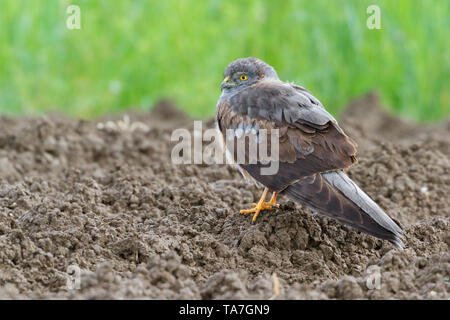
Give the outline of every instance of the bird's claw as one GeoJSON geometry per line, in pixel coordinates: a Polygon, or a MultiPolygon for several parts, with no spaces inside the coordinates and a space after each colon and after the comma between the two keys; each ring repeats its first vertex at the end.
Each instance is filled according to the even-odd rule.
{"type": "Polygon", "coordinates": [[[253,223],[255,222],[257,217],[262,210],[273,210],[280,207],[280,204],[279,204],[272,202],[261,202],[257,203],[253,203],[253,207],[252,209],[248,209],[240,210],[240,213],[243,214],[254,213],[252,220],[252,224],[253,223]]]}

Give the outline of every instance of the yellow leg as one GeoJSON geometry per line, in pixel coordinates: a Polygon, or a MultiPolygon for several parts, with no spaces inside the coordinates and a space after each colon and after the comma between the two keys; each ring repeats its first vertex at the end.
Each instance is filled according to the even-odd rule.
{"type": "Polygon", "coordinates": [[[241,215],[242,214],[247,213],[254,213],[252,221],[255,222],[257,217],[259,214],[261,210],[272,210],[279,207],[279,204],[276,203],[277,194],[275,191],[273,194],[270,201],[269,202],[265,202],[265,200],[268,194],[269,190],[268,188],[265,188],[263,193],[258,203],[254,203],[254,208],[246,210],[240,210],[241,215]]]}
{"type": "Polygon", "coordinates": [[[274,206],[278,208],[280,205],[276,203],[277,196],[277,192],[273,192],[273,194],[270,201],[269,200],[269,205],[274,206]]]}

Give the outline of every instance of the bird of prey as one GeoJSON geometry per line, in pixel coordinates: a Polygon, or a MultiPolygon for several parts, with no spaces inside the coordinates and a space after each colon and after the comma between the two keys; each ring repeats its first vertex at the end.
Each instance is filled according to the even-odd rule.
{"type": "MultiPolygon", "coordinates": [[[[391,218],[342,171],[356,163],[357,143],[344,133],[333,116],[328,113],[320,102],[305,88],[291,83],[281,82],[274,68],[260,59],[250,57],[236,60],[227,65],[221,85],[222,93],[217,104],[216,116],[217,126],[224,138],[225,148],[245,178],[265,187],[261,198],[252,209],[239,211],[243,213],[253,213],[253,223],[261,210],[269,210],[280,206],[276,203],[277,195],[285,195],[292,200],[305,206],[318,213],[373,236],[389,241],[398,248],[404,248],[401,238],[402,230],[398,223],[391,218]],[[272,175],[263,175],[260,170],[265,164],[258,160],[251,163],[246,155],[244,163],[236,163],[237,153],[235,147],[229,148],[245,133],[251,132],[257,137],[262,130],[278,129],[279,144],[278,167],[277,173],[272,175]],[[269,192],[273,192],[271,199],[265,202],[269,192]],[[232,139],[226,137],[230,131],[232,139]]],[[[266,140],[270,140],[268,132],[266,140]]]]}

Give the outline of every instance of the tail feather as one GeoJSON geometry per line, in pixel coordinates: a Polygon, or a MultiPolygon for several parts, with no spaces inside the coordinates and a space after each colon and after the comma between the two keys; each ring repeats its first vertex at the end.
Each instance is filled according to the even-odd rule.
{"type": "Polygon", "coordinates": [[[294,201],[302,204],[319,213],[327,216],[361,231],[382,239],[388,240],[398,248],[402,249],[404,245],[401,239],[402,230],[400,226],[393,220],[366,194],[342,171],[335,171],[315,175],[307,177],[291,185],[281,192],[294,201]]]}

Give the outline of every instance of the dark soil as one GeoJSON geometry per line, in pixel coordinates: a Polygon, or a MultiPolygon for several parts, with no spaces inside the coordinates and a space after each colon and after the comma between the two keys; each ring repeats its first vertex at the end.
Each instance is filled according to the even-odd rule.
{"type": "Polygon", "coordinates": [[[388,114],[380,107],[374,93],[353,102],[340,119],[340,124],[359,144],[359,163],[348,171],[349,175],[405,229],[406,250],[399,251],[390,244],[352,230],[282,198],[280,209],[262,213],[253,226],[250,216],[237,213],[259,198],[261,191],[247,184],[233,167],[225,165],[173,165],[170,159],[172,130],[181,126],[192,128],[192,122],[168,102],[162,102],[149,114],[130,114],[131,121],[141,121],[150,128],[146,132],[141,125],[117,130],[106,124],[99,128],[95,122],[68,119],[52,115],[34,118],[0,118],[0,298],[57,298],[80,299],[92,298],[213,299],[268,299],[273,293],[273,273],[279,280],[281,292],[278,299],[391,299],[450,299],[450,293],[450,220],[450,121],[431,126],[406,123],[388,114]],[[80,288],[71,289],[67,285],[78,273],[70,276],[71,268],[80,268],[80,288]]]}

